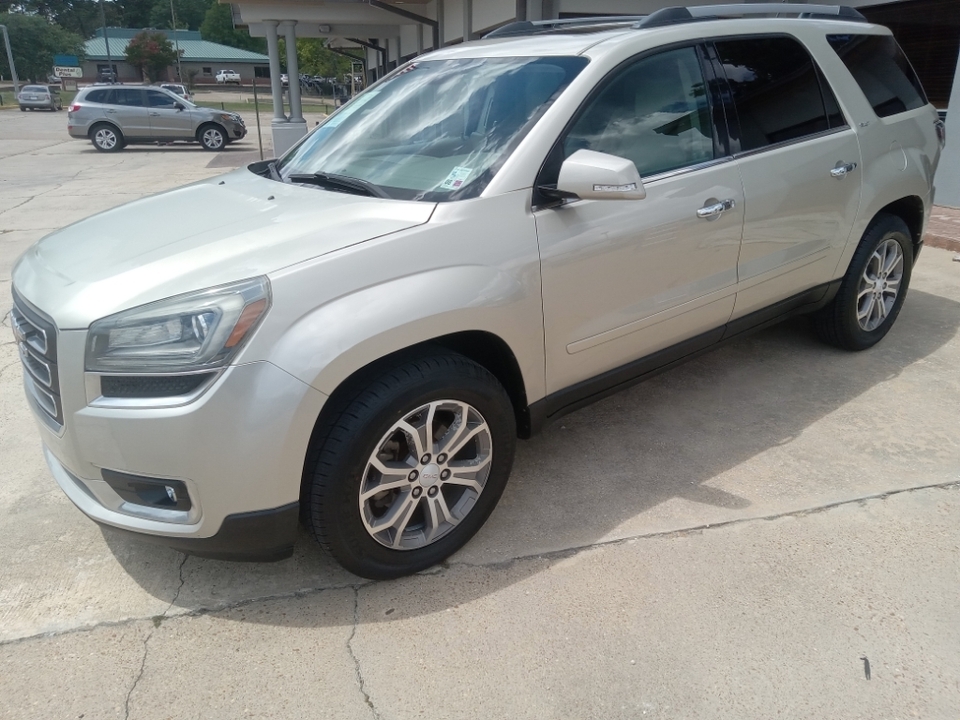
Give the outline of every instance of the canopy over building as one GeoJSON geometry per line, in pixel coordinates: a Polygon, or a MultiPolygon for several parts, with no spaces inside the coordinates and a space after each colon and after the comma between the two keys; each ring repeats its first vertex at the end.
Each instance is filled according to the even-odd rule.
{"type": "MultiPolygon", "coordinates": [[[[291,85],[291,115],[284,113],[279,79],[280,65],[278,36],[287,38],[287,67],[291,77],[297,77],[296,56],[290,52],[295,37],[326,37],[333,48],[364,48],[368,81],[372,81],[402,63],[430,49],[474,39],[502,25],[519,20],[548,20],[600,15],[641,15],[684,3],[673,0],[242,0],[232,5],[235,25],[248,28],[251,35],[266,37],[273,76],[274,117],[273,124],[275,147],[279,154],[307,132],[300,108],[299,89],[291,85]]],[[[821,4],[853,6],[873,22],[889,26],[912,61],[934,105],[946,109],[952,99],[956,115],[960,115],[960,73],[956,72],[960,50],[960,14],[957,0],[815,0],[821,4]]],[[[938,201],[960,207],[960,143],[949,143],[938,180],[938,201]]],[[[725,4],[736,0],[694,0],[690,5],[725,4]]],[[[947,124],[955,126],[951,135],[960,137],[960,118],[947,124]]]]}

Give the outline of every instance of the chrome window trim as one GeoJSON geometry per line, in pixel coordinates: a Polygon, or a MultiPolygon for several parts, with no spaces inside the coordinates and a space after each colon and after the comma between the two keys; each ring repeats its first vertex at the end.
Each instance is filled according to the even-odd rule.
{"type": "Polygon", "coordinates": [[[645,186],[664,180],[671,179],[675,177],[731,162],[735,157],[728,155],[722,157],[713,159],[692,165],[679,168],[659,173],[646,177],[641,177],[645,186]]]}
{"type": "Polygon", "coordinates": [[[847,124],[846,125],[825,130],[798,138],[787,140],[746,151],[735,153],[732,157],[737,159],[754,156],[765,152],[803,143],[815,140],[845,131],[852,130],[851,125],[847,124]]]}

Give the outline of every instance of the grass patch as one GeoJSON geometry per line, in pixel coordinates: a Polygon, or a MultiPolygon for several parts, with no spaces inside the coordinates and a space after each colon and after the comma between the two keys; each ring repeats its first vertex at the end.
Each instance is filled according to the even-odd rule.
{"type": "MultiPolygon", "coordinates": [[[[255,113],[255,106],[253,102],[240,103],[207,101],[194,101],[197,106],[233,112],[250,113],[255,113]]],[[[305,113],[332,113],[335,108],[332,103],[310,103],[304,102],[301,107],[305,113]]],[[[272,118],[272,104],[269,98],[259,103],[261,118],[272,118]]],[[[285,107],[285,111],[289,112],[289,107],[285,107]]]]}

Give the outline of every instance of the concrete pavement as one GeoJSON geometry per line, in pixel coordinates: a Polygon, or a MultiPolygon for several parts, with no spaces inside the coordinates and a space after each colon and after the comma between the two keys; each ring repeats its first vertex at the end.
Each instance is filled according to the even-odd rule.
{"type": "MultiPolygon", "coordinates": [[[[361,718],[769,718],[955,718],[960,704],[960,442],[956,408],[960,405],[960,267],[948,252],[931,248],[922,253],[901,318],[885,341],[867,353],[847,354],[819,345],[802,319],[753,336],[566,418],[533,441],[522,443],[508,489],[486,528],[443,568],[392,583],[365,583],[337,568],[304,536],[293,558],[277,564],[234,564],[191,558],[103,533],[67,501],[48,474],[20,383],[20,368],[9,335],[0,342],[0,718],[356,717],[361,718]]],[[[136,197],[216,174],[244,161],[257,144],[249,140],[215,156],[193,147],[145,147],[107,156],[65,136],[62,116],[0,112],[0,313],[9,309],[9,272],[18,253],[51,229],[136,197]]]]}

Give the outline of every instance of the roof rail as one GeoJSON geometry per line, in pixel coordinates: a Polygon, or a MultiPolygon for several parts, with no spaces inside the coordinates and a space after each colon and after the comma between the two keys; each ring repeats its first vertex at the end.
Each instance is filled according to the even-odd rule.
{"type": "Polygon", "coordinates": [[[536,21],[520,21],[506,24],[485,35],[483,39],[530,35],[568,29],[573,30],[606,27],[635,26],[648,16],[642,15],[635,16],[599,16],[582,18],[536,21]]]}
{"type": "Polygon", "coordinates": [[[866,18],[854,8],[846,6],[835,6],[794,3],[774,3],[756,3],[664,8],[653,13],[637,22],[634,27],[638,29],[654,28],[700,20],[718,19],[727,16],[773,15],[789,14],[804,18],[832,19],[867,22],[866,18]]]}

